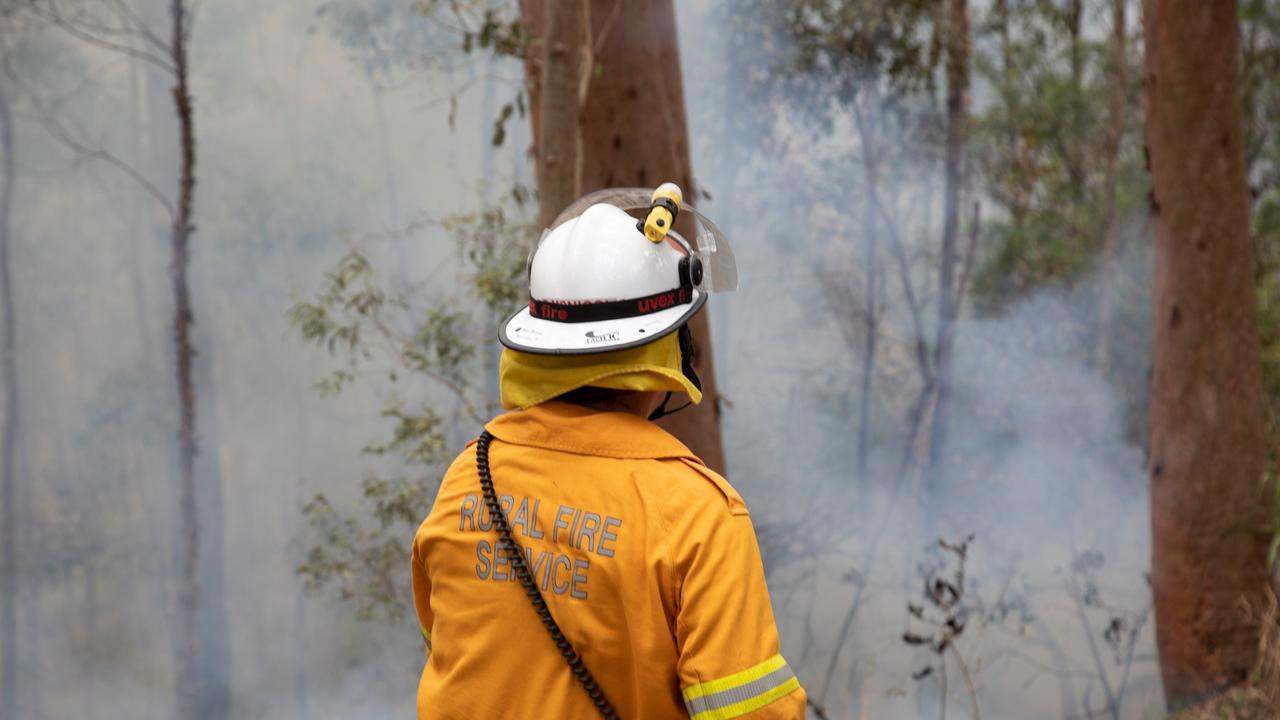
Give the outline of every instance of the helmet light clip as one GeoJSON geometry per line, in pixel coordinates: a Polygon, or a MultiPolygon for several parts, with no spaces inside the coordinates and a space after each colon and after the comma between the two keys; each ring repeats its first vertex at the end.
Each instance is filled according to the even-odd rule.
{"type": "Polygon", "coordinates": [[[637,229],[644,234],[646,238],[655,244],[662,242],[673,227],[680,210],[682,202],[682,192],[676,184],[668,182],[661,185],[655,190],[651,198],[649,207],[643,220],[637,221],[637,229]]]}

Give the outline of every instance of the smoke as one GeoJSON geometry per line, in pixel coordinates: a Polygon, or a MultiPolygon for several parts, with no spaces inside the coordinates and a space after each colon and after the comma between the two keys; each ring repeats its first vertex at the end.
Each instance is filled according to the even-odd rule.
{"type": "MultiPolygon", "coordinates": [[[[1033,294],[989,316],[966,311],[958,328],[948,463],[933,495],[919,470],[899,471],[918,382],[910,320],[886,244],[880,251],[885,312],[876,356],[866,473],[856,471],[862,339],[857,310],[870,275],[861,260],[862,173],[855,133],[846,120],[815,128],[796,110],[814,99],[794,94],[757,113],[763,74],[743,73],[714,3],[678,3],[694,170],[711,197],[702,205],[734,241],[742,277],[739,293],[714,299],[711,307],[731,478],[751,505],[768,564],[785,655],[836,717],[911,717],[937,702],[937,676],[911,677],[937,658],[900,638],[915,623],[906,606],[925,603],[918,566],[932,567],[936,537],[975,537],[966,564],[970,623],[955,645],[973,675],[984,718],[1057,717],[1099,709],[1129,673],[1120,716],[1139,717],[1159,705],[1144,573],[1149,554],[1139,407],[1147,352],[1141,336],[1121,346],[1118,380],[1092,371],[1088,349],[1096,275],[1033,294]],[[837,643],[856,597],[858,604],[836,661],[837,643]]],[[[295,570],[305,551],[300,507],[315,491],[353,509],[369,463],[358,450],[387,431],[375,385],[358,385],[337,400],[320,399],[310,387],[333,363],[296,339],[284,315],[294,298],[309,295],[355,237],[384,232],[388,239],[367,245],[376,267],[400,269],[411,288],[444,294],[456,288],[456,247],[434,235],[397,236],[395,224],[477,207],[480,183],[495,189],[527,176],[527,129],[513,121],[505,147],[487,150],[493,100],[519,88],[519,64],[482,69],[426,70],[353,51],[348,36],[330,29],[353,5],[232,1],[199,4],[191,57],[200,152],[193,262],[198,327],[210,365],[209,386],[199,399],[201,451],[220,467],[232,718],[381,717],[410,715],[422,656],[416,623],[359,622],[340,602],[305,596],[295,570]],[[469,81],[481,90],[461,94],[450,127],[450,90],[469,81]]],[[[21,420],[20,717],[171,717],[173,435],[166,218],[148,195],[108,165],[76,157],[44,130],[26,89],[42,92],[81,140],[102,145],[167,189],[177,162],[166,79],[48,29],[27,38],[34,49],[0,85],[18,98],[19,183],[14,225],[23,416],[21,420]]],[[[922,288],[940,225],[937,174],[917,158],[886,171],[886,191],[922,288]]],[[[1128,307],[1142,307],[1146,258],[1137,228],[1118,267],[1128,307]]],[[[965,717],[969,700],[954,659],[948,654],[949,710],[965,717]]],[[[754,48],[764,67],[784,49],[772,39],[754,48]]],[[[389,46],[403,52],[405,35],[391,32],[389,46]]]]}
{"type": "MultiPolygon", "coordinates": [[[[947,667],[947,711],[967,718],[973,694],[985,718],[1109,716],[1144,717],[1163,709],[1150,613],[1148,505],[1142,431],[1146,392],[1149,255],[1140,218],[1129,218],[1122,251],[1109,268],[1121,310],[1111,374],[1104,378],[1093,362],[1100,267],[1070,282],[1051,284],[999,308],[966,308],[955,329],[955,357],[944,454],[938,469],[921,468],[921,451],[905,446],[921,384],[914,354],[917,335],[887,229],[880,226],[878,266],[865,265],[866,157],[847,114],[824,124],[809,121],[814,99],[769,79],[788,58],[787,40],[772,36],[747,58],[717,31],[724,7],[708,2],[681,19],[689,99],[696,173],[711,196],[704,209],[730,234],[741,267],[740,290],[712,306],[730,476],[754,510],[786,653],[807,688],[836,717],[938,717],[941,662],[947,667]],[[950,577],[956,562],[936,544],[970,537],[961,614],[968,624],[943,654],[903,642],[903,633],[928,634],[938,629],[912,616],[909,604],[930,611],[925,580],[950,577]],[[867,471],[860,473],[857,449],[869,282],[877,282],[878,335],[869,413],[867,471]],[[772,112],[753,112],[752,95],[771,97],[772,112]],[[756,122],[733,123],[735,109],[756,122]],[[961,663],[973,678],[972,692],[962,678],[961,663]]],[[[894,218],[930,345],[935,332],[936,279],[930,279],[942,227],[940,166],[896,113],[863,105],[883,134],[880,193],[894,218]]]]}
{"type": "MultiPolygon", "coordinates": [[[[401,717],[411,714],[422,658],[420,633],[412,617],[396,624],[357,621],[349,607],[325,597],[306,597],[296,570],[304,555],[302,505],[317,491],[353,509],[368,465],[359,448],[387,433],[379,390],[357,386],[339,401],[320,399],[310,386],[333,362],[297,340],[285,314],[294,299],[308,295],[356,237],[395,229],[386,200],[395,183],[406,218],[440,217],[478,204],[479,169],[489,154],[489,181],[500,186],[524,172],[524,134],[516,126],[506,148],[490,154],[487,134],[462,130],[486,126],[479,90],[460,95],[450,128],[450,96],[469,71],[477,88],[491,81],[461,67],[454,78],[405,65],[379,69],[381,120],[375,111],[367,68],[320,23],[317,4],[198,3],[190,56],[199,150],[192,266],[198,350],[209,371],[197,400],[200,457],[214,460],[221,476],[223,569],[232,718],[401,717]]],[[[46,110],[86,149],[106,151],[170,193],[178,157],[168,78],[142,63],[81,43],[52,27],[26,29],[0,87],[15,108],[18,167],[12,257],[16,285],[22,413],[19,466],[18,717],[173,717],[173,441],[174,437],[167,215],[150,195],[108,162],[74,153],[50,131],[46,110]]],[[[378,267],[401,270],[431,292],[448,290],[455,274],[438,270],[457,260],[453,242],[376,240],[365,247],[378,267]]],[[[491,72],[501,97],[521,75],[515,63],[491,72]]],[[[163,29],[166,13],[138,6],[142,20],[163,29]]]]}

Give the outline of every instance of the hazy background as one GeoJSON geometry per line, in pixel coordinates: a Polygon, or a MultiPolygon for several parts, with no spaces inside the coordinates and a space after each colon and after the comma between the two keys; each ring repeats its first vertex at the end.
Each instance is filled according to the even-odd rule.
{"type": "MultiPolygon", "coordinates": [[[[1095,374],[1072,329],[1091,313],[1096,271],[1027,293],[991,313],[965,309],[957,331],[953,452],[966,460],[939,490],[913,471],[899,476],[901,422],[915,390],[908,339],[891,335],[879,345],[868,471],[854,472],[860,342],[839,287],[858,278],[857,220],[837,211],[861,203],[859,149],[847,122],[817,123],[802,110],[821,102],[773,79],[786,46],[769,43],[743,63],[729,2],[676,2],[695,176],[710,196],[698,205],[729,234],[739,262],[741,289],[710,304],[730,478],[751,505],[766,557],[786,657],[833,718],[937,716],[935,676],[912,679],[938,658],[901,638],[918,627],[906,606],[923,603],[921,568],[956,560],[934,543],[973,536],[966,565],[966,632],[957,645],[987,718],[1086,717],[1123,685],[1122,717],[1157,717],[1163,710],[1148,611],[1149,530],[1142,439],[1131,413],[1146,371],[1145,335],[1119,346],[1119,381],[1095,374]]],[[[457,53],[451,37],[402,1],[197,2],[190,60],[199,153],[192,260],[201,454],[217,461],[223,529],[211,536],[224,590],[232,718],[380,718],[410,716],[423,652],[415,618],[363,620],[331,591],[308,595],[296,571],[314,540],[301,509],[317,491],[343,512],[358,512],[363,476],[395,471],[396,459],[363,456],[361,448],[388,435],[387,392],[374,371],[333,399],[312,388],[336,362],[301,339],[286,315],[353,246],[366,252],[383,279],[430,304],[460,291],[463,252],[438,221],[498,203],[515,183],[532,183],[527,119],[513,117],[501,147],[489,142],[494,117],[521,89],[520,63],[457,53]]],[[[17,170],[11,229],[20,375],[18,701],[21,718],[164,718],[172,715],[171,576],[175,465],[168,220],[154,199],[109,161],[73,151],[58,133],[111,153],[166,190],[174,185],[177,140],[166,79],[142,63],[32,21],[5,35],[6,71],[0,83],[13,108],[17,170]]],[[[885,147],[903,150],[887,171],[913,256],[926,263],[941,222],[940,174],[886,133],[885,147]]],[[[1121,259],[1125,315],[1145,324],[1147,249],[1140,214],[1128,224],[1121,259]]],[[[948,702],[955,717],[970,716],[965,682],[950,659],[948,702]]],[[[479,428],[460,419],[446,431],[453,453],[479,428]]],[[[397,390],[415,404],[436,398],[427,383],[397,390]]],[[[134,2],[138,14],[164,25],[162,3],[134,2]]]]}

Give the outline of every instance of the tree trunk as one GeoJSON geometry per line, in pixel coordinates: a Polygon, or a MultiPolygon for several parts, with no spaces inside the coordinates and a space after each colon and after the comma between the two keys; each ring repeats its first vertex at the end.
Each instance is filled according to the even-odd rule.
{"type": "Polygon", "coordinates": [[[934,399],[929,444],[929,491],[931,495],[939,490],[941,467],[944,460],[950,387],[953,336],[952,327],[956,320],[961,299],[957,287],[957,268],[960,260],[957,248],[960,221],[959,206],[964,183],[963,150],[966,134],[969,69],[969,14],[967,0],[951,0],[947,31],[946,90],[946,112],[944,218],[939,275],[937,322],[937,336],[935,348],[934,399]]]}
{"type": "Polygon", "coordinates": [[[1109,127],[1105,163],[1104,209],[1106,229],[1103,257],[1100,266],[1099,315],[1097,332],[1095,362],[1099,371],[1105,378],[1110,372],[1110,348],[1113,319],[1114,270],[1111,266],[1118,246],[1119,225],[1117,205],[1117,185],[1118,159],[1125,126],[1125,116],[1128,82],[1126,51],[1126,0],[1113,0],[1113,28],[1111,42],[1112,71],[1109,114],[1109,127]]]}
{"type": "MultiPolygon", "coordinates": [[[[195,626],[197,652],[195,662],[200,685],[197,705],[201,720],[223,720],[230,716],[230,666],[225,585],[223,486],[221,470],[221,451],[219,415],[216,402],[211,333],[202,333],[199,338],[204,349],[193,358],[194,389],[196,396],[204,399],[200,439],[205,451],[198,454],[193,465],[197,509],[200,531],[197,557],[196,580],[199,593],[195,626]]],[[[205,327],[210,327],[210,302],[203,302],[205,327]]],[[[197,293],[196,298],[207,299],[207,293],[197,293]]]]}
{"type": "MultiPolygon", "coordinates": [[[[308,647],[307,594],[305,583],[294,583],[294,609],[292,635],[294,675],[293,680],[293,717],[299,720],[310,720],[308,667],[307,663],[310,656],[308,647]]],[[[293,386],[295,430],[293,435],[294,479],[294,507],[302,507],[310,498],[309,489],[306,484],[308,452],[310,448],[305,402],[307,397],[302,391],[302,384],[294,382],[293,386]]],[[[301,515],[294,513],[289,516],[292,521],[290,536],[303,532],[305,524],[299,522],[301,515]]],[[[485,127],[492,127],[487,121],[485,127]]],[[[493,374],[497,376],[496,367],[493,374]]]]}
{"type": "Polygon", "coordinates": [[[1084,64],[1084,41],[1082,37],[1082,28],[1084,12],[1083,0],[1068,0],[1064,17],[1070,45],[1069,51],[1070,67],[1073,95],[1069,109],[1071,120],[1064,143],[1064,153],[1072,200],[1078,207],[1085,202],[1085,174],[1082,142],[1084,129],[1081,125],[1085,101],[1083,86],[1084,64]]]}
{"type": "MultiPolygon", "coordinates": [[[[1007,0],[995,0],[993,8],[994,21],[997,25],[1000,49],[1002,83],[1008,84],[1017,76],[1018,70],[1017,63],[1014,59],[1010,28],[1010,11],[1007,0]]],[[[1006,172],[1015,178],[1023,172],[1022,147],[1021,136],[1013,120],[1014,110],[1006,103],[1003,108],[1003,121],[1007,129],[1004,135],[1006,158],[1006,172]]],[[[1018,183],[1007,183],[1005,187],[1008,198],[1008,209],[1012,226],[1016,228],[1020,227],[1027,210],[1028,202],[1028,190],[1018,183]]]]}
{"type": "Polygon", "coordinates": [[[0,91],[0,150],[3,154],[3,189],[0,193],[0,300],[3,304],[3,335],[0,339],[0,367],[3,373],[4,410],[3,415],[3,435],[0,439],[0,549],[3,565],[0,569],[0,697],[0,717],[17,718],[17,665],[16,612],[17,594],[15,478],[19,409],[14,294],[10,266],[11,214],[16,165],[15,161],[11,114],[7,97],[0,91]]]}
{"type": "MultiPolygon", "coordinates": [[[[616,186],[655,186],[667,180],[678,182],[690,201],[697,197],[689,155],[688,135],[673,5],[671,0],[594,0],[592,4],[592,36],[599,73],[592,73],[582,110],[582,192],[616,186]]],[[[707,310],[702,311],[689,322],[696,348],[695,367],[703,383],[704,401],[659,423],[687,444],[710,467],[722,473],[726,470],[719,421],[719,406],[707,310]]]]}
{"type": "MultiPolygon", "coordinates": [[[[697,196],[691,170],[674,10],[671,0],[590,0],[591,49],[595,60],[579,114],[581,136],[581,194],[616,186],[652,187],[669,180],[680,185],[689,201],[697,196]]],[[[719,424],[719,410],[707,311],[702,311],[689,323],[697,350],[694,365],[703,382],[704,402],[660,421],[661,425],[678,437],[712,468],[724,473],[725,463],[719,424]]],[[[543,37],[541,0],[524,0],[524,15],[534,37],[543,37]]],[[[536,82],[530,82],[531,107],[540,107],[541,91],[536,82]]],[[[526,70],[531,79],[540,75],[540,63],[531,57],[526,70]]],[[[543,120],[537,111],[533,116],[534,137],[539,137],[543,120]]]]}
{"type": "Polygon", "coordinates": [[[184,0],[172,0],[170,7],[172,26],[171,51],[175,72],[175,85],[172,92],[179,129],[180,161],[178,192],[171,237],[172,255],[170,271],[175,307],[173,326],[175,374],[180,423],[178,432],[179,470],[178,512],[179,516],[177,606],[177,623],[175,643],[177,717],[183,720],[195,720],[201,716],[201,680],[198,664],[199,649],[197,628],[199,595],[197,575],[200,535],[194,471],[196,448],[195,434],[196,400],[192,379],[193,350],[190,334],[194,319],[187,273],[189,262],[189,243],[192,232],[191,217],[195,179],[195,146],[192,105],[187,82],[187,24],[184,0]]]}
{"type": "Polygon", "coordinates": [[[584,0],[564,0],[544,4],[545,29],[543,61],[541,67],[540,127],[538,137],[537,179],[539,198],[539,225],[544,228],[549,227],[559,213],[580,196],[582,134],[579,127],[580,86],[584,57],[584,24],[587,12],[584,0]]]}
{"type": "MultiPolygon", "coordinates": [[[[151,287],[152,274],[163,267],[162,261],[172,240],[173,215],[156,206],[152,198],[133,193],[136,225],[131,230],[134,239],[130,249],[132,282],[139,340],[137,369],[151,391],[145,394],[148,414],[166,415],[165,408],[178,401],[172,384],[162,384],[174,363],[174,346],[167,334],[165,287],[151,287]]],[[[181,521],[174,509],[180,492],[179,473],[179,447],[165,429],[146,429],[135,445],[142,459],[137,477],[144,513],[164,513],[154,522],[146,523],[145,544],[156,548],[172,548],[168,554],[142,553],[141,562],[154,577],[165,579],[151,584],[147,599],[156,608],[167,608],[153,629],[158,643],[168,643],[174,648],[179,629],[174,595],[181,521]],[[159,488],[148,479],[161,477],[174,479],[159,488]]],[[[135,137],[130,149],[139,171],[153,178],[156,187],[177,187],[180,165],[167,162],[171,141],[166,133],[175,121],[172,95],[173,75],[131,57],[136,78],[135,137]]],[[[139,5],[142,21],[155,28],[167,27],[167,4],[139,5]]],[[[160,715],[173,716],[173,702],[163,697],[148,696],[148,707],[154,715],[159,707],[167,708],[160,715]]],[[[178,664],[164,663],[166,676],[176,682],[178,664]]]]}
{"type": "MultiPolygon", "coordinates": [[[[382,157],[383,167],[385,175],[385,188],[388,204],[388,226],[395,234],[394,243],[397,265],[394,271],[394,279],[397,289],[403,289],[406,284],[405,274],[408,266],[405,237],[401,233],[401,215],[398,197],[398,185],[394,158],[384,110],[383,95],[384,91],[377,82],[370,80],[369,84],[382,157]]],[[[454,148],[450,142],[450,152],[454,148]]]]}
{"type": "Polygon", "coordinates": [[[1267,579],[1265,563],[1269,533],[1270,494],[1262,479],[1265,461],[1261,373],[1243,148],[1237,4],[1232,0],[1207,3],[1194,0],[1144,0],[1146,136],[1153,186],[1151,211],[1155,228],[1153,295],[1153,363],[1150,432],[1151,517],[1153,538],[1153,584],[1157,642],[1166,697],[1175,707],[1223,687],[1244,681],[1255,660],[1257,631],[1242,618],[1241,602],[1260,608],[1267,579]]]}
{"type": "Polygon", "coordinates": [[[872,392],[879,330],[878,293],[879,264],[878,253],[877,213],[875,203],[878,193],[878,173],[875,132],[869,127],[872,121],[859,108],[855,108],[855,116],[863,152],[863,167],[866,186],[864,197],[864,212],[862,220],[864,234],[866,283],[864,301],[866,320],[862,363],[857,446],[857,461],[860,480],[865,481],[867,477],[872,392]]]}

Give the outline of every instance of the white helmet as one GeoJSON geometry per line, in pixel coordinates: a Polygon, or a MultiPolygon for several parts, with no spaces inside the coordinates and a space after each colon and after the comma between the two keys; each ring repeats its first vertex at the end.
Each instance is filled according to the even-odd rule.
{"type": "Polygon", "coordinates": [[[609,190],[589,195],[571,206],[543,237],[531,255],[529,266],[529,304],[510,317],[499,330],[502,344],[515,350],[538,354],[588,354],[623,349],[652,342],[680,328],[704,305],[711,284],[703,257],[712,259],[723,290],[736,285],[736,270],[730,249],[717,229],[689,207],[696,220],[702,220],[698,252],[670,228],[681,205],[680,189],[669,182],[655,191],[609,190]],[[624,210],[648,207],[647,219],[639,221],[624,210]]]}

